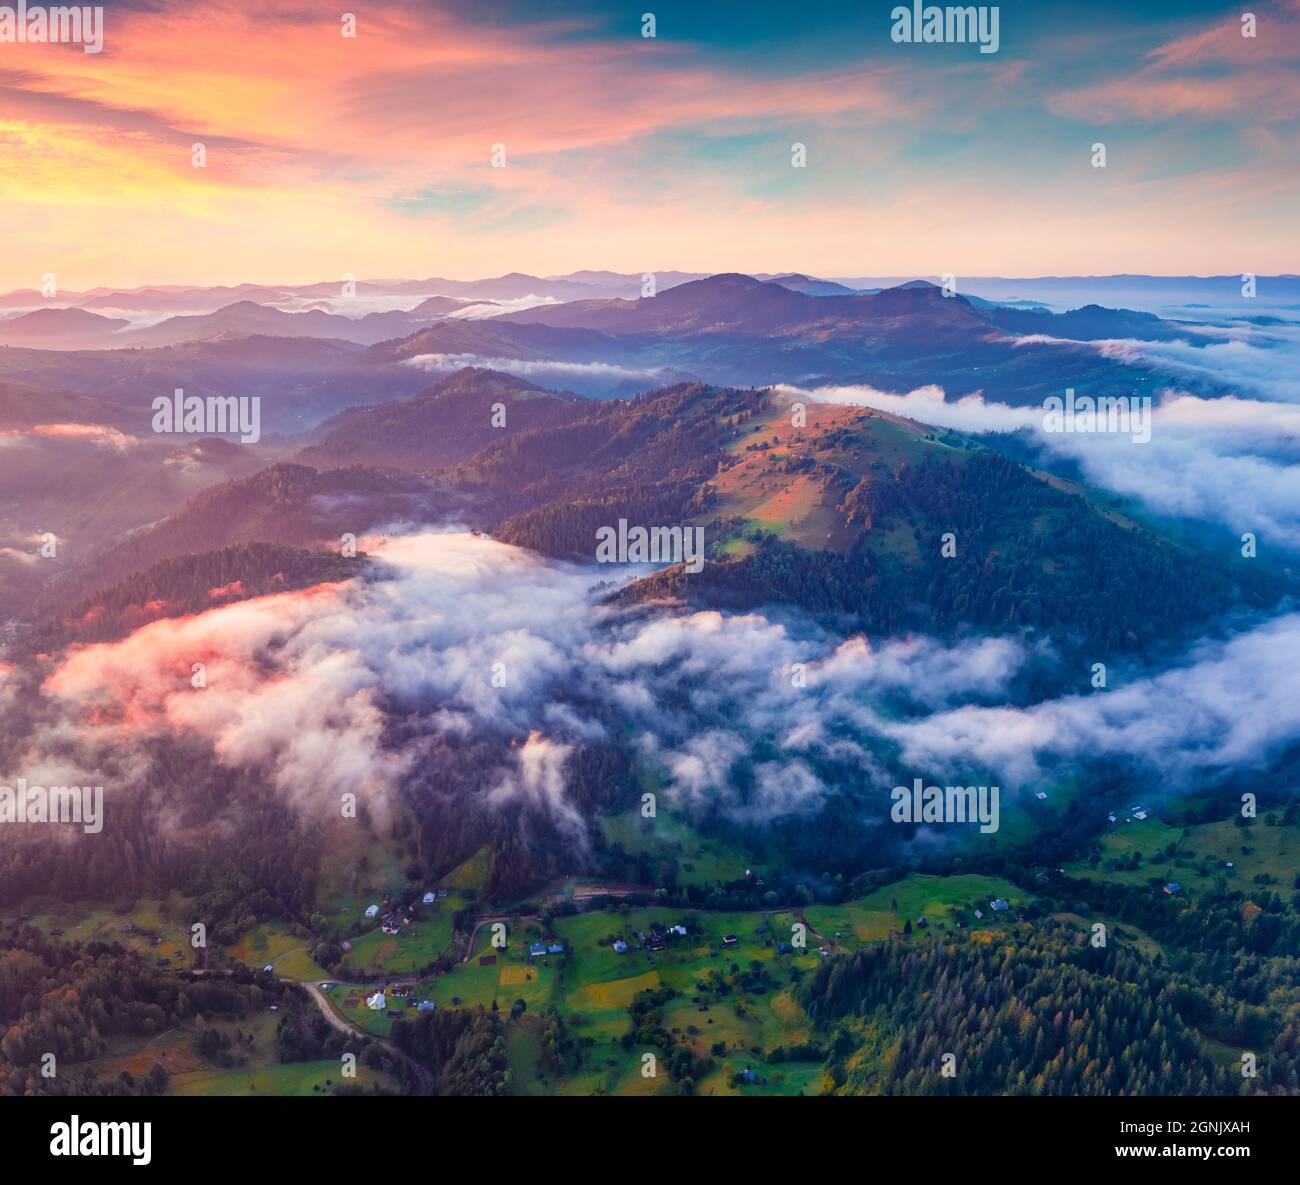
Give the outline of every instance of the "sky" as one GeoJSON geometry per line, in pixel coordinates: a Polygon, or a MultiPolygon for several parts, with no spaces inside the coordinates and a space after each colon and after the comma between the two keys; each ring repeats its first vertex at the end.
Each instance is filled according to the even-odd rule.
{"type": "Polygon", "coordinates": [[[108,2],[102,53],[76,45],[0,44],[0,289],[35,288],[52,272],[60,289],[437,276],[467,279],[516,271],[550,275],[577,269],[802,272],[824,275],[1277,274],[1300,269],[1300,0],[1252,4],[1258,35],[1242,37],[1242,8],[1213,2],[1000,4],[998,52],[982,55],[975,45],[895,44],[889,3],[587,2],[341,3],[108,2]],[[356,15],[356,37],[343,37],[342,10],[356,15]],[[806,167],[792,167],[792,145],[805,145],[806,167]],[[642,37],[644,13],[654,12],[656,37],[642,37]],[[1106,167],[1093,167],[1096,143],[1106,145],[1106,167]],[[493,167],[494,145],[504,145],[504,167],[493,167]]]}

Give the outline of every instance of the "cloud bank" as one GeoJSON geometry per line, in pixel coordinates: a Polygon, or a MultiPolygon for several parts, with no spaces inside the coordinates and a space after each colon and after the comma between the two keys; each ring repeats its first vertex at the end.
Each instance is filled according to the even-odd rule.
{"type": "Polygon", "coordinates": [[[1300,616],[1290,614],[1221,642],[1202,644],[1171,670],[1112,674],[1110,689],[1027,703],[1024,678],[1040,654],[1021,638],[973,638],[949,645],[923,636],[881,640],[832,636],[795,614],[622,610],[599,605],[592,570],[544,561],[530,553],[466,533],[421,533],[368,543],[385,564],[386,577],[274,595],[145,626],[122,641],[75,648],[43,680],[44,719],[1,773],[14,776],[50,766],[94,772],[130,753],[143,765],[148,741],[173,734],[201,740],[226,767],[255,772],[299,811],[337,815],[340,794],[358,793],[382,819],[428,747],[473,737],[497,742],[483,797],[488,807],[521,802],[576,834],[583,824],[571,790],[573,756],[583,744],[624,740],[659,772],[666,802],[696,818],[718,815],[751,825],[814,813],[835,793],[854,798],[863,817],[884,819],[889,788],[916,776],[948,781],[994,780],[1011,793],[1097,756],[1121,759],[1150,772],[1152,793],[1230,769],[1257,769],[1300,736],[1300,616]],[[191,686],[194,663],[204,663],[206,687],[191,686]]]}

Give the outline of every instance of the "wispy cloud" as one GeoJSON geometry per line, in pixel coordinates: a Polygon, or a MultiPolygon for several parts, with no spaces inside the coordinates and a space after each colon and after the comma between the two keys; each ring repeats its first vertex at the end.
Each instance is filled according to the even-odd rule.
{"type": "Polygon", "coordinates": [[[314,280],[338,274],[561,272],[584,265],[638,272],[660,268],[1029,274],[1095,270],[1100,243],[1113,270],[1231,270],[1267,227],[1277,259],[1297,249],[1294,189],[1285,185],[1286,146],[1295,146],[1295,6],[1260,13],[1260,37],[1246,46],[1231,40],[1232,20],[1189,31],[1186,23],[1132,13],[1102,29],[1084,13],[1007,23],[1007,52],[980,63],[942,53],[897,53],[887,26],[846,9],[838,19],[861,43],[851,54],[831,13],[764,21],[694,39],[668,19],[656,39],[642,39],[638,21],[569,5],[489,13],[445,2],[412,7],[387,1],[359,12],[356,38],[341,37],[340,12],[318,0],[260,9],[225,0],[200,6],[166,3],[109,9],[104,54],[8,54],[1,75],[2,195],[25,234],[8,245],[1,282],[20,287],[53,270],[65,285],[314,280]],[[1087,167],[1092,132],[1079,122],[1123,129],[1107,173],[1087,167]],[[948,233],[955,195],[973,220],[948,233]],[[807,168],[791,169],[791,144],[807,145],[807,168]],[[490,167],[493,144],[505,144],[507,168],[490,167]],[[1205,119],[1229,119],[1208,142],[1201,129],[1205,119]],[[192,144],[206,146],[206,168],[191,167],[192,144]],[[1166,124],[1157,133],[1132,124],[1132,115],[1166,124]]]}

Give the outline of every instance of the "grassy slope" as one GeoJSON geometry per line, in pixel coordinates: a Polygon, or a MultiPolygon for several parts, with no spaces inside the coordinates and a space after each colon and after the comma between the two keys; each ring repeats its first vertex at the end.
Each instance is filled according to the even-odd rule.
{"type": "Polygon", "coordinates": [[[1300,825],[1268,826],[1261,817],[1246,829],[1229,820],[1194,825],[1188,828],[1179,825],[1169,826],[1154,817],[1115,824],[1101,838],[1102,859],[1094,869],[1086,860],[1065,865],[1066,874],[1144,886],[1153,876],[1165,881],[1177,881],[1187,894],[1220,886],[1248,891],[1256,887],[1256,876],[1270,877],[1260,890],[1289,893],[1300,866],[1300,825]],[[1141,856],[1137,868],[1112,868],[1113,860],[1126,865],[1136,854],[1141,856]],[[1177,845],[1175,857],[1152,858],[1166,851],[1171,842],[1177,845]]]}

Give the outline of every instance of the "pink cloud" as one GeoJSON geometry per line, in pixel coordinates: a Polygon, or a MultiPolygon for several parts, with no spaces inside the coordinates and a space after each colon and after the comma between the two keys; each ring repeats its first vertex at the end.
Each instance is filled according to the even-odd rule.
{"type": "Polygon", "coordinates": [[[1289,0],[1283,12],[1259,11],[1255,37],[1243,37],[1239,14],[1230,14],[1207,28],[1165,42],[1145,55],[1148,63],[1137,71],[1096,85],[1060,92],[1048,99],[1049,111],[1062,116],[1106,123],[1135,116],[1151,120],[1191,117],[1205,119],[1239,116],[1257,123],[1293,122],[1300,104],[1300,75],[1294,67],[1300,60],[1300,0],[1289,0]]]}

